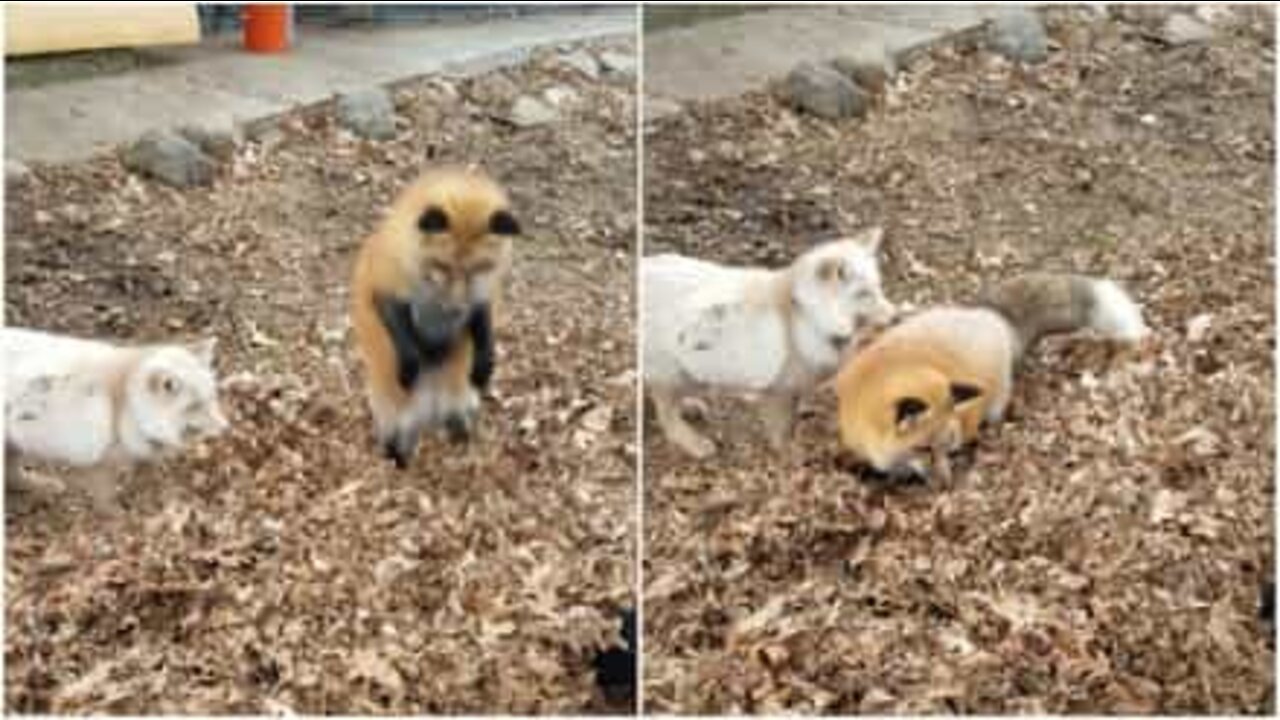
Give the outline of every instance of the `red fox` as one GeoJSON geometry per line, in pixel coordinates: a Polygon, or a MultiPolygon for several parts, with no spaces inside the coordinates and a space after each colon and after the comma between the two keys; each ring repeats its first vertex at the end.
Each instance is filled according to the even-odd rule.
{"type": "Polygon", "coordinates": [[[365,369],[376,438],[384,455],[401,468],[407,467],[422,430],[442,424],[455,441],[469,438],[479,406],[479,392],[487,386],[494,368],[493,318],[503,277],[510,266],[511,238],[521,232],[503,188],[479,170],[445,167],[428,172],[400,194],[380,228],[364,241],[356,261],[351,302],[355,337],[365,369]]]}
{"type": "Polygon", "coordinates": [[[1139,306],[1116,284],[1108,280],[1072,275],[1027,274],[996,287],[977,307],[941,307],[923,311],[891,329],[855,355],[836,377],[841,444],[861,461],[890,476],[928,476],[930,469],[945,482],[950,476],[947,454],[976,438],[981,422],[1000,423],[1010,400],[1014,370],[1020,358],[1042,336],[1090,328],[1112,340],[1133,344],[1148,334],[1139,306]]]}

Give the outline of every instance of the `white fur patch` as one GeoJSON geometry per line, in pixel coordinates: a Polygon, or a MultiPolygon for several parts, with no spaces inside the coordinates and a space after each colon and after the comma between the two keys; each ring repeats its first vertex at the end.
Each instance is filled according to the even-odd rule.
{"type": "Polygon", "coordinates": [[[754,312],[740,304],[709,303],[696,308],[681,326],[676,338],[676,348],[680,362],[685,371],[698,382],[713,385],[727,385],[754,391],[769,388],[783,368],[787,355],[786,326],[778,313],[754,312]]]}
{"type": "Polygon", "coordinates": [[[1091,286],[1095,302],[1089,320],[1090,327],[1109,338],[1125,342],[1137,342],[1149,334],[1149,330],[1142,317],[1141,309],[1120,286],[1109,280],[1094,280],[1091,286]]]}
{"type": "Polygon", "coordinates": [[[865,326],[889,321],[894,309],[883,296],[876,253],[883,233],[877,227],[854,236],[820,244],[797,258],[787,270],[733,267],[672,254],[642,258],[644,374],[646,381],[671,387],[696,384],[756,392],[777,387],[779,382],[808,384],[830,373],[837,366],[843,343],[851,342],[865,326]]]}
{"type": "Polygon", "coordinates": [[[216,398],[216,379],[208,361],[213,349],[211,342],[192,347],[169,345],[143,349],[119,348],[107,343],[15,328],[4,328],[6,443],[21,452],[47,460],[89,466],[115,459],[143,459],[177,449],[193,437],[219,434],[228,426],[216,398]]]}
{"type": "Polygon", "coordinates": [[[773,276],[769,271],[729,267],[676,255],[660,255],[641,259],[641,274],[644,295],[643,354],[645,380],[668,386],[698,384],[752,390],[766,388],[783,368],[788,353],[785,326],[776,308],[770,306],[768,288],[773,276]]]}

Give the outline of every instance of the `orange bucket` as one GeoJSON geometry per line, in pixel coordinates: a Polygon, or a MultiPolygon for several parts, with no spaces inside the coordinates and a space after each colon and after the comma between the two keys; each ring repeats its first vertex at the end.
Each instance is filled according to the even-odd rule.
{"type": "Polygon", "coordinates": [[[291,7],[286,4],[249,4],[244,7],[243,19],[244,47],[251,52],[269,53],[280,52],[289,49],[291,42],[291,7]]]}

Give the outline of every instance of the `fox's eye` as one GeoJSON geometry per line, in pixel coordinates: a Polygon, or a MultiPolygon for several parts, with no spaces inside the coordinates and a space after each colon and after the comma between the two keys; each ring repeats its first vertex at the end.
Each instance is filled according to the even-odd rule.
{"type": "Polygon", "coordinates": [[[174,376],[164,372],[157,372],[147,380],[148,389],[151,393],[168,398],[174,398],[180,393],[182,386],[181,382],[174,376]]]}

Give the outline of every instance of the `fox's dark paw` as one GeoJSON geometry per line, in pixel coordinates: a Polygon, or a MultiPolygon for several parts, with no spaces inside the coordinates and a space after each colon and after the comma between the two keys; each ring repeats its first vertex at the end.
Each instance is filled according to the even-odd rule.
{"type": "Polygon", "coordinates": [[[383,457],[392,461],[398,470],[403,470],[407,468],[416,446],[416,441],[415,437],[403,434],[397,434],[381,441],[381,446],[383,457]]]}
{"type": "Polygon", "coordinates": [[[408,464],[408,459],[398,446],[394,440],[390,440],[383,443],[382,448],[384,458],[392,460],[397,469],[403,470],[407,468],[408,464]]]}
{"type": "Polygon", "coordinates": [[[447,436],[450,442],[457,444],[463,444],[469,442],[472,436],[472,421],[467,418],[467,416],[461,413],[456,413],[448,416],[445,420],[444,424],[447,436]]]}
{"type": "Polygon", "coordinates": [[[402,388],[407,391],[411,390],[416,382],[421,370],[420,365],[416,360],[412,360],[402,359],[398,368],[398,380],[402,388]]]}
{"type": "Polygon", "coordinates": [[[480,355],[475,358],[470,375],[470,384],[476,389],[483,392],[488,388],[491,379],[494,372],[494,360],[492,355],[480,355]]]}

